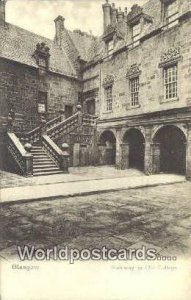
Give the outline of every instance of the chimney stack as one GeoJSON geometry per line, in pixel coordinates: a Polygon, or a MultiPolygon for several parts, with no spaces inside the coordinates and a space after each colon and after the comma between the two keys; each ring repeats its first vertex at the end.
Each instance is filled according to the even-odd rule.
{"type": "Polygon", "coordinates": [[[62,42],[62,33],[64,29],[64,23],[65,19],[61,16],[59,16],[54,20],[55,24],[55,28],[56,32],[55,39],[58,45],[61,46],[62,42]]]}
{"type": "Polygon", "coordinates": [[[117,8],[116,10],[115,5],[116,4],[112,3],[112,25],[115,26],[117,22],[117,8]]]}
{"type": "Polygon", "coordinates": [[[111,26],[111,6],[108,2],[108,0],[106,0],[106,3],[102,5],[103,10],[104,26],[104,33],[106,29],[110,24],[111,26]]]}
{"type": "Polygon", "coordinates": [[[0,25],[5,25],[5,7],[6,1],[4,0],[0,0],[0,25]]]}
{"type": "Polygon", "coordinates": [[[123,22],[124,18],[124,11],[123,13],[121,9],[119,6],[118,14],[117,19],[118,17],[118,23],[119,23],[123,22]]]}

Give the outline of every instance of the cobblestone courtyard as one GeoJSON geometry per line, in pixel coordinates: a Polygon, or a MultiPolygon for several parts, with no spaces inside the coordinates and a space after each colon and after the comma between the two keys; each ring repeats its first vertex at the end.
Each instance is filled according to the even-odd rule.
{"type": "Polygon", "coordinates": [[[1,207],[0,216],[1,239],[0,250],[1,259],[16,255],[16,245],[32,245],[45,248],[52,247],[56,245],[63,246],[83,248],[96,248],[104,246],[118,248],[127,247],[144,243],[158,247],[162,253],[170,255],[188,255],[190,251],[191,225],[191,205],[190,198],[191,182],[177,183],[177,184],[116,192],[112,192],[80,197],[64,198],[59,198],[54,200],[15,204],[8,204],[1,207]]]}

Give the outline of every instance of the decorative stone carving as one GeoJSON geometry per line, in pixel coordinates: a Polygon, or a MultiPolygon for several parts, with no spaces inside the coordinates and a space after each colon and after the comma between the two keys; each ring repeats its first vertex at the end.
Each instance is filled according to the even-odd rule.
{"type": "Polygon", "coordinates": [[[140,22],[140,19],[143,18],[145,22],[152,23],[153,18],[152,17],[148,15],[143,12],[143,8],[136,4],[132,6],[131,10],[127,16],[127,24],[128,22],[131,26],[137,23],[138,22],[140,22]]]}
{"type": "Polygon", "coordinates": [[[114,76],[112,75],[107,75],[103,81],[103,86],[106,86],[113,85],[114,81],[114,76]]]}
{"type": "Polygon", "coordinates": [[[126,78],[127,76],[127,78],[132,77],[138,76],[141,72],[138,64],[135,64],[131,65],[127,70],[126,78]]]}
{"type": "Polygon", "coordinates": [[[39,43],[36,45],[36,49],[33,55],[34,59],[35,57],[36,63],[40,66],[38,67],[47,68],[48,66],[48,60],[50,56],[49,49],[50,51],[50,48],[46,46],[46,44],[42,42],[43,43],[39,43]]]}
{"type": "Polygon", "coordinates": [[[160,62],[160,66],[162,66],[169,63],[174,62],[175,62],[181,58],[180,51],[180,47],[172,47],[162,54],[160,62]]]}
{"type": "Polygon", "coordinates": [[[128,22],[130,22],[134,19],[141,15],[143,11],[143,8],[136,4],[131,7],[131,11],[129,13],[127,17],[128,22]]]}

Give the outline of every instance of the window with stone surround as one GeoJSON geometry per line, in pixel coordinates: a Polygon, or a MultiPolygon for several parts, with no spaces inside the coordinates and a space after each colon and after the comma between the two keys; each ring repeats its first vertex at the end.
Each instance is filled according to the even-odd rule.
{"type": "Polygon", "coordinates": [[[138,23],[132,27],[132,38],[133,46],[135,46],[139,45],[139,41],[141,32],[141,25],[142,24],[138,23]]]}
{"type": "Polygon", "coordinates": [[[112,86],[109,86],[105,87],[105,95],[106,107],[106,111],[112,111],[112,106],[113,102],[112,95],[112,86]]]}
{"type": "Polygon", "coordinates": [[[139,105],[139,77],[133,77],[135,78],[131,78],[129,82],[130,84],[130,91],[131,103],[131,107],[135,107],[139,105]]]}
{"type": "Polygon", "coordinates": [[[177,92],[178,76],[177,64],[175,64],[164,68],[164,78],[165,100],[169,100],[176,99],[178,95],[177,92]]]}
{"type": "Polygon", "coordinates": [[[108,41],[107,44],[107,54],[110,55],[111,55],[114,49],[114,43],[113,39],[112,39],[108,41]]]}
{"type": "Polygon", "coordinates": [[[166,22],[168,26],[168,28],[170,28],[178,24],[179,20],[178,21],[179,9],[178,0],[173,0],[175,1],[170,1],[170,2],[168,1],[165,5],[165,16],[166,22]]]}

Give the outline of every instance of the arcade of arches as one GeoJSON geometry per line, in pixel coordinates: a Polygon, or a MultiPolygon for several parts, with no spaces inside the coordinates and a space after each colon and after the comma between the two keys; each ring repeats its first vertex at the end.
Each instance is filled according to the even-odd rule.
{"type": "Polygon", "coordinates": [[[116,167],[122,169],[135,168],[150,174],[165,173],[186,175],[189,180],[191,176],[191,133],[187,137],[184,131],[175,125],[162,125],[153,134],[154,128],[152,127],[148,128],[144,128],[145,132],[143,132],[138,128],[134,128],[124,129],[120,131],[120,139],[116,129],[111,130],[109,129],[103,130],[99,136],[98,143],[98,157],[99,165],[116,165],[116,167]]]}

